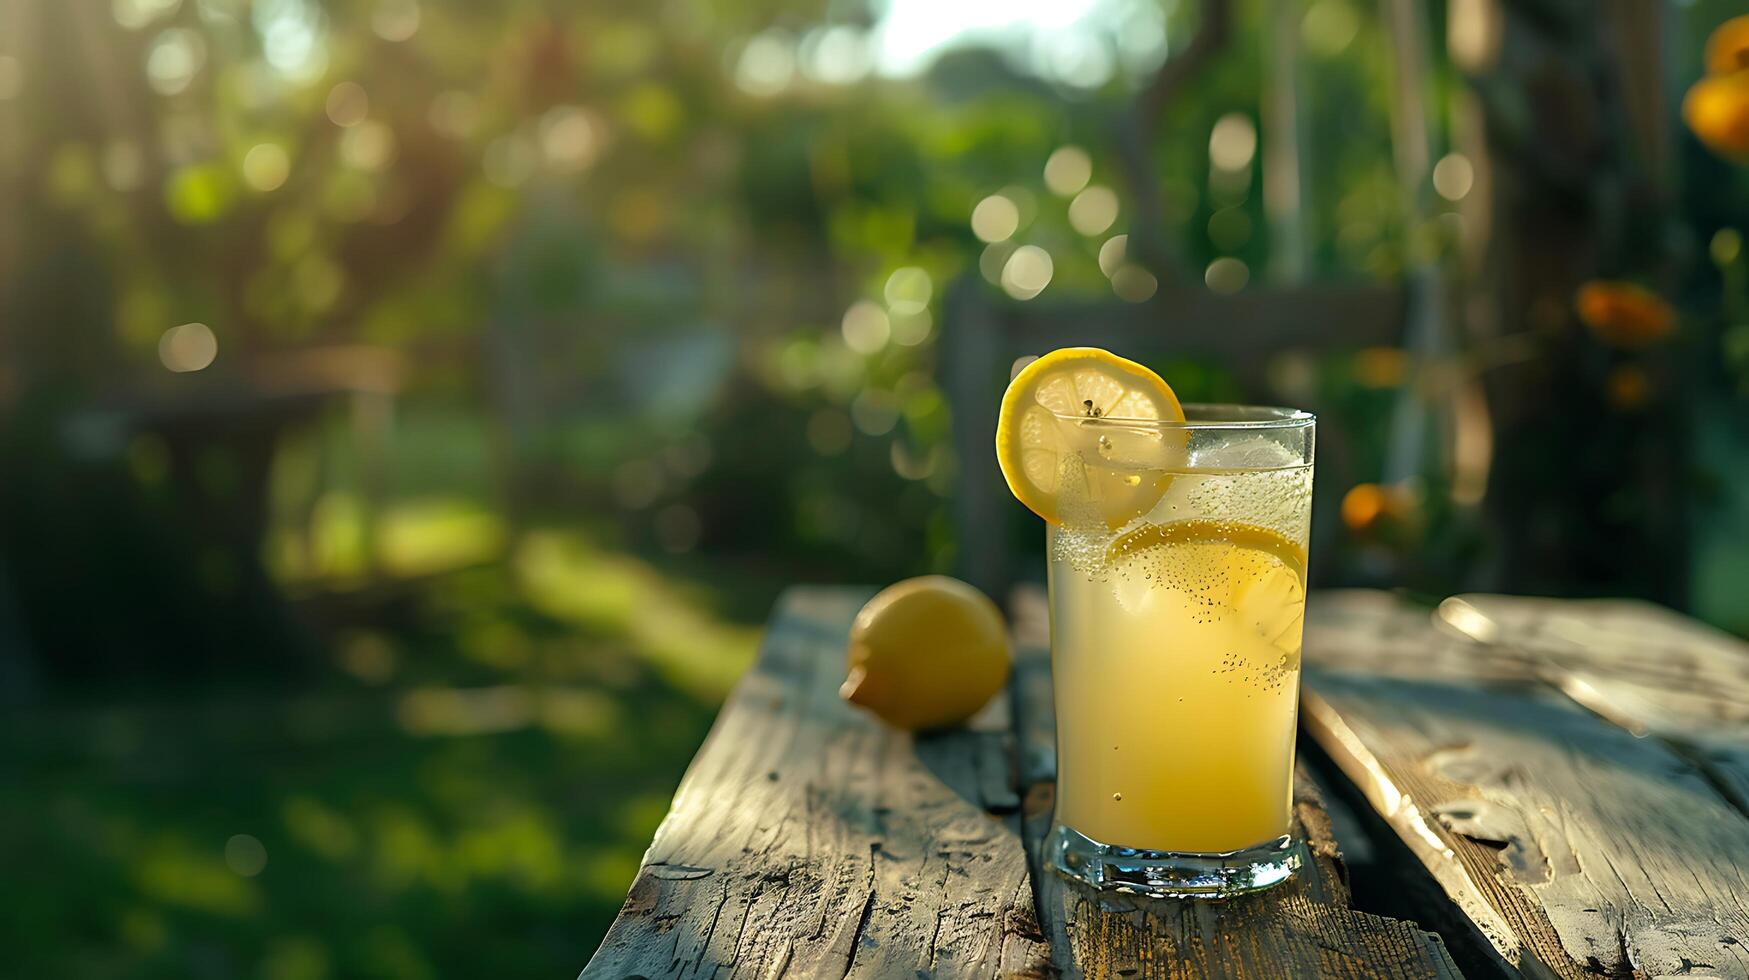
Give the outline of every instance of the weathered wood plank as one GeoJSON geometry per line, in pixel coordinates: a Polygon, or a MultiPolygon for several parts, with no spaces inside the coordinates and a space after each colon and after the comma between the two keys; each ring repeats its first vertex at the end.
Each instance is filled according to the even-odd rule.
{"type": "MultiPolygon", "coordinates": [[[[1617,647],[1592,636],[1598,622],[1626,636],[1650,629],[1643,612],[1619,605],[1591,625],[1577,649],[1611,649],[1587,660],[1567,649],[1565,662],[1525,651],[1541,641],[1519,618],[1525,607],[1483,601],[1496,632],[1481,644],[1435,625],[1431,615],[1382,593],[1324,593],[1308,604],[1306,689],[1301,697],[1305,727],[1357,785],[1454,902],[1477,941],[1504,968],[1533,976],[1749,976],[1749,823],[1696,767],[1657,739],[1640,738],[1562,693],[1572,665],[1585,663],[1590,684],[1626,675],[1630,643],[1617,647]]],[[[1561,616],[1590,614],[1586,606],[1557,604],[1561,616]]],[[[1667,667],[1655,656],[1643,658],[1644,673],[1667,667]]]]}
{"type": "Polygon", "coordinates": [[[1439,937],[1406,922],[1349,909],[1346,875],[1317,791],[1303,770],[1296,786],[1297,831],[1307,838],[1314,860],[1292,883],[1258,895],[1223,902],[1150,900],[1096,892],[1062,878],[1042,866],[1042,843],[1051,823],[1055,770],[1054,733],[1045,602],[1040,589],[1020,589],[1012,602],[1018,654],[1012,684],[1022,784],[1025,788],[1024,831],[1033,865],[1041,925],[1051,942],[1055,969],[1070,977],[1454,977],[1459,975],[1439,937]]]}
{"type": "Polygon", "coordinates": [[[981,729],[915,739],[886,727],[838,700],[845,639],[850,619],[870,593],[863,590],[797,588],[781,599],[754,668],[735,689],[684,779],[614,925],[581,976],[585,978],[672,977],[1043,977],[1049,972],[1049,953],[1037,924],[1014,794],[1012,738],[1003,704],[981,718],[981,729]]]}
{"type": "Polygon", "coordinates": [[[1493,595],[1470,595],[1451,598],[1441,605],[1435,621],[1503,656],[1520,656],[1536,664],[1542,676],[1573,700],[1634,733],[1657,736],[1702,770],[1740,812],[1749,813],[1749,643],[1650,603],[1631,600],[1554,600],[1493,595]]]}

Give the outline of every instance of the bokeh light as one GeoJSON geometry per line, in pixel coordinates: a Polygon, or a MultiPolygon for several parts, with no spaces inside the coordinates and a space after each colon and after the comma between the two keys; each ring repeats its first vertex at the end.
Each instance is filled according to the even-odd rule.
{"type": "Polygon", "coordinates": [[[1257,149],[1257,129],[1249,116],[1236,112],[1229,112],[1218,119],[1211,130],[1209,141],[1210,161],[1216,169],[1231,172],[1242,171],[1250,166],[1257,149]]]}
{"type": "Polygon", "coordinates": [[[245,183],[258,192],[270,192],[282,186],[290,175],[290,159],[280,144],[268,142],[255,145],[245,154],[242,164],[242,171],[245,183]]]}
{"type": "Polygon", "coordinates": [[[1505,33],[1506,12],[1492,3],[1474,2],[1451,4],[1447,20],[1447,47],[1456,66],[1466,71],[1479,74],[1486,71],[1494,65],[1502,49],[1505,33]]]}
{"type": "Polygon", "coordinates": [[[869,436],[882,436],[892,431],[900,418],[900,404],[892,392],[880,388],[868,387],[857,394],[850,404],[850,415],[854,425],[860,431],[869,436]]]}
{"type": "Polygon", "coordinates": [[[357,631],[344,638],[337,652],[337,662],[346,672],[366,684],[379,685],[387,683],[395,674],[398,658],[394,645],[383,635],[374,631],[357,631]]]}
{"type": "Polygon", "coordinates": [[[936,471],[937,451],[917,452],[904,441],[895,439],[889,447],[889,461],[895,473],[903,479],[913,481],[926,480],[936,471]]]}
{"type": "Polygon", "coordinates": [[[158,346],[159,360],[165,368],[175,373],[186,373],[200,371],[211,365],[216,358],[218,346],[215,334],[205,323],[189,322],[169,329],[161,336],[158,346]]]}
{"type": "Polygon", "coordinates": [[[1118,217],[1119,203],[1116,193],[1108,187],[1094,185],[1080,192],[1072,201],[1068,210],[1068,218],[1071,225],[1076,231],[1085,236],[1095,236],[1103,233],[1111,227],[1118,217]]]}
{"type": "Polygon", "coordinates": [[[326,12],[312,0],[264,0],[251,6],[251,17],[262,39],[263,53],[269,65],[289,80],[302,84],[315,83],[326,72],[329,61],[326,32],[326,12]]]}
{"type": "Polygon", "coordinates": [[[799,50],[799,60],[803,71],[811,77],[826,84],[839,85],[851,85],[864,79],[873,68],[873,58],[866,32],[851,25],[839,24],[812,32],[804,38],[799,50]]]}
{"type": "Polygon", "coordinates": [[[1123,264],[1127,254],[1128,235],[1121,234],[1112,237],[1103,243],[1099,251],[1097,261],[1102,272],[1108,277],[1112,277],[1123,264]]]}
{"type": "Polygon", "coordinates": [[[421,23],[421,10],[417,0],[378,0],[371,14],[371,29],[383,40],[396,43],[408,41],[417,33],[421,23]]]}
{"type": "Polygon", "coordinates": [[[359,170],[373,172],[386,168],[394,160],[396,145],[394,133],[388,125],[378,120],[366,120],[356,125],[348,127],[340,137],[339,148],[341,158],[347,165],[359,170]]]}
{"type": "Polygon", "coordinates": [[[929,339],[933,332],[933,317],[928,308],[914,312],[894,315],[890,318],[892,339],[895,343],[905,347],[913,347],[921,345],[929,339]]]}
{"type": "Polygon", "coordinates": [[[1066,145],[1055,150],[1048,158],[1044,168],[1044,178],[1047,188],[1058,196],[1067,197],[1077,194],[1088,184],[1092,176],[1092,159],[1080,146],[1066,145]]]}
{"type": "Polygon", "coordinates": [[[1047,35],[1042,39],[1043,43],[1034,48],[1034,58],[1040,74],[1079,89],[1096,89],[1110,81],[1116,68],[1115,60],[1109,43],[1105,37],[1078,31],[1066,31],[1047,35]]]}
{"type": "Polygon", "coordinates": [[[1214,292],[1226,294],[1236,293],[1243,289],[1249,280],[1250,272],[1246,263],[1236,257],[1221,257],[1210,262],[1205,271],[1205,284],[1214,292]]]}
{"type": "Polygon", "coordinates": [[[1343,496],[1340,509],[1343,522],[1350,530],[1358,532],[1370,528],[1386,508],[1386,495],[1382,488],[1373,483],[1362,483],[1354,486],[1343,496]]]}
{"type": "Polygon", "coordinates": [[[1709,255],[1717,267],[1723,268],[1734,264],[1742,252],[1742,236],[1735,228],[1720,228],[1713,236],[1709,243],[1709,255]]]}
{"type": "Polygon", "coordinates": [[[181,0],[115,0],[111,5],[111,14],[117,25],[130,30],[139,30],[149,25],[155,20],[172,12],[180,5],[181,0]]]}
{"type": "Polygon", "coordinates": [[[601,134],[599,125],[588,111],[576,106],[560,106],[550,110],[541,117],[540,136],[542,151],[549,164],[560,172],[575,172],[584,169],[595,160],[601,145],[601,134]]]}
{"type": "Polygon", "coordinates": [[[147,78],[152,88],[161,95],[175,95],[185,90],[206,62],[206,41],[200,33],[188,28],[169,28],[154,38],[148,50],[145,67],[147,78]]]}
{"type": "Polygon", "coordinates": [[[229,837],[224,848],[224,859],[228,868],[242,877],[254,877],[260,874],[267,865],[268,857],[265,847],[259,839],[249,834],[239,834],[229,837]]]}
{"type": "Polygon", "coordinates": [[[324,11],[311,0],[272,0],[256,3],[251,9],[252,18],[261,37],[263,53],[269,65],[289,80],[302,84],[314,83],[326,72],[329,60],[326,38],[326,16],[324,11]]]}
{"type": "Polygon", "coordinates": [[[1455,152],[1444,156],[1435,165],[1432,172],[1432,180],[1435,190],[1441,197],[1454,202],[1461,200],[1471,191],[1474,178],[1473,166],[1467,157],[1455,152]]]}
{"type": "Polygon", "coordinates": [[[796,46],[788,32],[773,29],[760,34],[750,39],[742,50],[736,66],[735,79],[738,86],[751,95],[767,97],[781,94],[790,86],[796,73],[796,46]]]}
{"type": "Polygon", "coordinates": [[[212,162],[181,167],[171,174],[164,187],[165,204],[173,218],[184,224],[203,225],[219,221],[229,210],[236,195],[236,176],[231,168],[212,162]]]}
{"type": "Polygon", "coordinates": [[[1023,245],[1015,250],[1004,265],[1001,276],[1001,285],[1008,295],[1019,300],[1029,300],[1040,294],[1050,284],[1054,271],[1054,265],[1051,255],[1041,247],[1034,245],[1023,245]]]}
{"type": "Polygon", "coordinates": [[[1137,265],[1125,264],[1116,269],[1111,277],[1111,285],[1114,293],[1123,300],[1134,303],[1141,303],[1153,297],[1158,289],[1158,280],[1151,272],[1137,265]]]}
{"type": "Polygon", "coordinates": [[[1020,212],[1016,202],[1001,194],[994,194],[984,198],[975,206],[971,216],[971,226],[975,236],[980,240],[988,243],[1008,239],[1018,230],[1020,223],[1020,212]]]}
{"type": "Polygon", "coordinates": [[[1114,38],[1119,59],[1126,71],[1134,76],[1147,76],[1159,70],[1167,55],[1168,41],[1166,7],[1152,3],[1129,4],[1119,22],[1114,38]]]}
{"type": "Polygon", "coordinates": [[[1320,57],[1332,58],[1343,53],[1354,40],[1360,28],[1360,16],[1349,0],[1316,0],[1306,9],[1301,26],[1303,40],[1308,51],[1320,57]]]}
{"type": "Polygon", "coordinates": [[[886,346],[892,335],[891,322],[886,311],[879,305],[871,301],[861,300],[849,307],[841,320],[841,332],[846,346],[860,354],[867,356],[878,353],[886,346]]]}
{"type": "Polygon", "coordinates": [[[918,266],[900,267],[891,273],[885,284],[884,296],[889,309],[896,315],[908,315],[920,312],[927,308],[933,293],[933,283],[927,271],[918,266]]]}
{"type": "Polygon", "coordinates": [[[343,127],[357,126],[365,121],[369,112],[369,98],[365,89],[355,81],[342,81],[331,89],[326,99],[325,105],[326,115],[333,124],[343,127]]]}
{"type": "Polygon", "coordinates": [[[1003,270],[1017,247],[1014,243],[1007,241],[991,243],[980,253],[978,264],[980,274],[988,282],[994,285],[1001,285],[1003,270]]]}

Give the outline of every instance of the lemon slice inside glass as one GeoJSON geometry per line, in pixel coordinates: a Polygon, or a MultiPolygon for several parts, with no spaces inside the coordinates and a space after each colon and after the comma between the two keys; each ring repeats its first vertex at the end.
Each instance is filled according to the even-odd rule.
{"type": "Polygon", "coordinates": [[[1229,618],[1287,654],[1299,653],[1305,604],[1306,549],[1272,529],[1234,521],[1195,519],[1141,527],[1116,538],[1106,553],[1107,566],[1122,580],[1147,583],[1150,587],[1180,589],[1208,606],[1211,616],[1229,618]]]}
{"type": "Polygon", "coordinates": [[[1016,498],[1045,520],[1057,524],[1101,520],[1114,530],[1149,511],[1164,493],[1171,477],[1166,471],[1183,463],[1184,434],[1160,428],[1158,421],[1184,421],[1182,408],[1171,388],[1152,370],[1098,348],[1064,348],[1046,354],[1026,366],[1013,379],[1003,397],[996,434],[996,451],[1003,475],[1016,498]]]}

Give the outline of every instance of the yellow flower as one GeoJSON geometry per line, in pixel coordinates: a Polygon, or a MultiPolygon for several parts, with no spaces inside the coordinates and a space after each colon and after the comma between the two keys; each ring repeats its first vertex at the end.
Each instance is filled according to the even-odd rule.
{"type": "Polygon", "coordinates": [[[1675,330],[1677,319],[1676,312],[1667,302],[1643,287],[1628,282],[1593,280],[1582,285],[1577,291],[1575,305],[1579,318],[1604,342],[1620,347],[1634,349],[1646,347],[1663,339],[1675,330]]]}

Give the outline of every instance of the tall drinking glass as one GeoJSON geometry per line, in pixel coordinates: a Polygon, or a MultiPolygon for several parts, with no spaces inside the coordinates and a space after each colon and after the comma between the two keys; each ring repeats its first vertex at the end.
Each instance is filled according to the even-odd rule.
{"type": "Polygon", "coordinates": [[[1098,426],[1098,459],[1067,459],[1063,485],[1096,496],[1102,486],[1159,489],[1159,499],[1145,513],[1114,528],[1091,508],[1047,527],[1052,661],[1058,749],[1058,790],[1050,853],[1057,870],[1094,886],[1159,895],[1222,897],[1267,887],[1290,878],[1301,862],[1301,849],[1289,833],[1316,420],[1306,412],[1249,406],[1185,405],[1186,422],[1058,417],[1059,425],[1098,426]]]}

